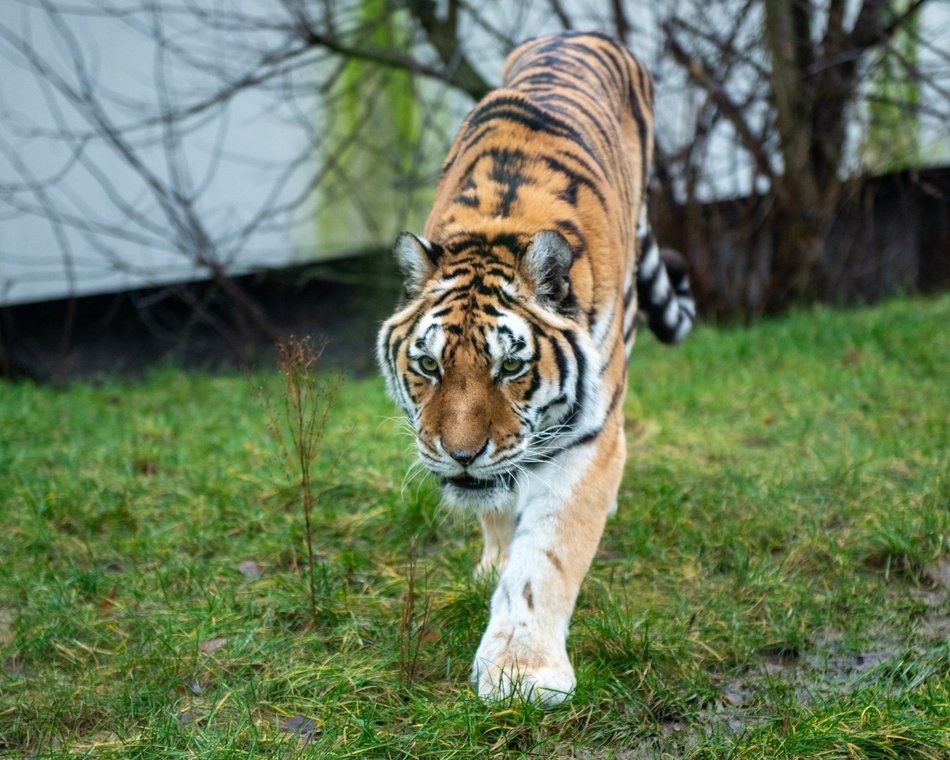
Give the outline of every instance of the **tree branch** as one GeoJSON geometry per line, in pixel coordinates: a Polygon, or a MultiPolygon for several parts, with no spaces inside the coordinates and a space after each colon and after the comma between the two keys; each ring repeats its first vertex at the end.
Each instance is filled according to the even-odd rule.
{"type": "Polygon", "coordinates": [[[676,62],[684,68],[690,80],[707,92],[717,107],[732,125],[743,146],[752,157],[759,171],[775,185],[776,174],[768,154],[750,127],[740,107],[734,103],[719,81],[712,75],[708,66],[704,61],[693,57],[684,49],[675,36],[672,24],[667,22],[664,26],[668,46],[676,62]]]}
{"type": "Polygon", "coordinates": [[[436,51],[445,67],[444,81],[466,92],[475,100],[480,100],[492,88],[474,67],[465,55],[458,39],[458,15],[457,0],[450,0],[447,19],[442,22],[435,14],[435,3],[430,0],[408,0],[407,6],[426,33],[428,40],[436,51]]]}

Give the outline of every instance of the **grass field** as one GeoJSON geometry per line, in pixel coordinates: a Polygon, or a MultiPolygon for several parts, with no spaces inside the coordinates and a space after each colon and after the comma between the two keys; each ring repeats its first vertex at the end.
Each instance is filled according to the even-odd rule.
{"type": "Polygon", "coordinates": [[[377,378],[343,383],[316,473],[322,489],[313,524],[318,620],[311,620],[303,526],[298,494],[279,460],[264,400],[280,406],[278,374],[209,376],[159,370],[140,383],[118,380],[60,390],[23,383],[0,384],[0,753],[37,757],[448,756],[641,757],[950,757],[950,297],[943,295],[853,311],[813,310],[745,329],[699,329],[682,348],[665,349],[643,335],[634,355],[627,403],[629,459],[618,510],[580,596],[568,645],[580,681],[573,701],[547,712],[529,704],[484,704],[471,693],[466,676],[487,614],[490,585],[471,578],[480,548],[473,518],[445,513],[431,481],[403,479],[412,451],[377,378]]]}

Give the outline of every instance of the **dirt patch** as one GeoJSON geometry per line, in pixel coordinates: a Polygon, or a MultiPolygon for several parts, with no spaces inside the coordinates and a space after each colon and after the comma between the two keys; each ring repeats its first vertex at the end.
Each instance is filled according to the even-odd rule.
{"type": "Polygon", "coordinates": [[[746,708],[756,703],[770,700],[770,694],[777,689],[792,689],[799,703],[806,704],[835,695],[844,695],[852,690],[872,671],[893,661],[896,667],[902,662],[917,656],[926,657],[928,650],[950,640],[950,560],[944,559],[926,570],[931,583],[913,588],[910,595],[927,605],[910,632],[882,630],[872,634],[870,643],[857,652],[849,648],[838,631],[823,631],[813,638],[812,646],[798,657],[788,658],[777,654],[763,655],[756,664],[740,677],[723,681],[719,687],[722,704],[735,708],[746,708]]]}
{"type": "Polygon", "coordinates": [[[945,598],[950,594],[950,558],[944,558],[924,568],[924,575],[929,583],[931,590],[937,592],[945,598]]]}
{"type": "Polygon", "coordinates": [[[916,589],[913,595],[927,606],[926,611],[921,617],[918,628],[921,635],[935,641],[950,641],[950,558],[944,558],[924,568],[926,584],[916,589]]]}

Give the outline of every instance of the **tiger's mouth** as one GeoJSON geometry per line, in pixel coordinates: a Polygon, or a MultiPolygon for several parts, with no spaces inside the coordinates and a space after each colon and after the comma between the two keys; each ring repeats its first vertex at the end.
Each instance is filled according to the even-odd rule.
{"type": "Polygon", "coordinates": [[[478,478],[467,475],[449,478],[443,478],[444,483],[466,491],[487,491],[495,489],[508,490],[512,488],[514,480],[513,476],[509,473],[503,473],[495,476],[484,478],[478,478]]]}
{"type": "Polygon", "coordinates": [[[503,482],[501,478],[497,477],[485,479],[480,479],[465,475],[453,478],[444,478],[445,482],[461,489],[468,490],[489,490],[501,486],[503,482]]]}

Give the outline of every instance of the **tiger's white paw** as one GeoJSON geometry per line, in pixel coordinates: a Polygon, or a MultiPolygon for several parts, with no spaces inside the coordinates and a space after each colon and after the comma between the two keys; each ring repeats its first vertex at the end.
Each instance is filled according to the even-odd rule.
{"type": "Polygon", "coordinates": [[[574,672],[565,654],[560,661],[529,667],[520,666],[516,659],[489,660],[482,656],[476,655],[472,673],[472,680],[480,697],[494,701],[506,700],[513,697],[539,702],[547,708],[562,703],[573,694],[576,684],[574,672]]]}

